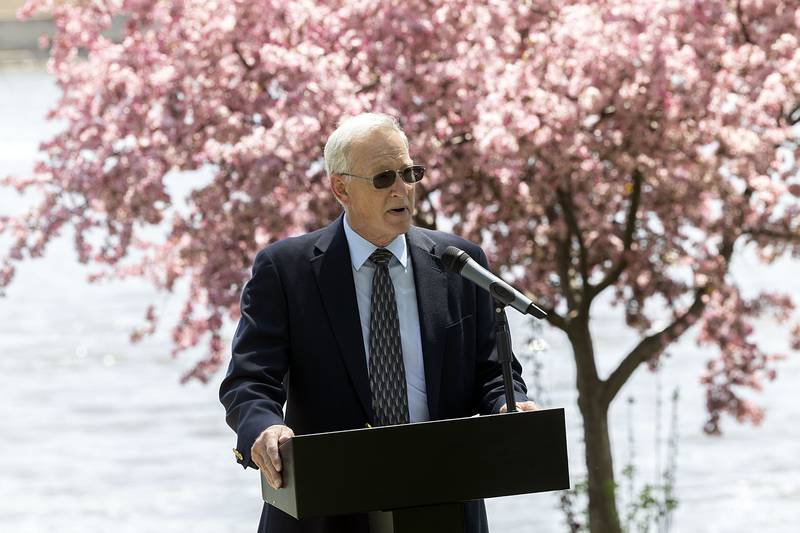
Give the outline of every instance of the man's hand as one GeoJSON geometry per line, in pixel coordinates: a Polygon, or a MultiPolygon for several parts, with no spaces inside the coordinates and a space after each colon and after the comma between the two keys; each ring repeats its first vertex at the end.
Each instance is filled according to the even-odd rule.
{"type": "MultiPolygon", "coordinates": [[[[516,407],[518,411],[535,411],[540,409],[536,403],[532,401],[526,401],[522,402],[516,402],[516,407]]],[[[507,404],[503,404],[499,412],[503,413],[507,412],[507,404]]]]}
{"type": "Polygon", "coordinates": [[[273,425],[264,430],[255,441],[251,449],[251,455],[253,461],[265,475],[270,486],[275,489],[281,488],[282,483],[282,477],[280,473],[282,469],[282,463],[278,448],[282,444],[294,436],[292,429],[284,425],[273,425]]]}

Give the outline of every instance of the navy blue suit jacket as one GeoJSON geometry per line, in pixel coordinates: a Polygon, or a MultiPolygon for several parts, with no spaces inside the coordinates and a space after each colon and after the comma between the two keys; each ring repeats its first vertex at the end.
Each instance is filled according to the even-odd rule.
{"type": "MultiPolygon", "coordinates": [[[[263,430],[274,424],[287,424],[297,435],[360,428],[373,421],[368,375],[350,256],[341,216],[329,226],[315,232],[273,243],[259,252],[241,298],[241,318],[232,343],[232,359],[220,389],[220,399],[226,409],[228,423],[237,434],[237,460],[244,466],[256,467],[250,456],[251,445],[263,430]]],[[[480,247],[456,236],[412,226],[406,234],[416,285],[429,413],[432,420],[496,413],[505,401],[501,368],[496,358],[493,307],[489,294],[455,274],[446,272],[439,258],[449,244],[460,248],[485,267],[488,261],[480,247]]],[[[368,532],[366,514],[299,521],[266,504],[259,527],[259,533],[318,532],[368,532]]],[[[483,501],[467,504],[469,531],[487,531],[483,501]]],[[[514,361],[515,392],[519,402],[527,399],[518,361],[514,361]]]]}

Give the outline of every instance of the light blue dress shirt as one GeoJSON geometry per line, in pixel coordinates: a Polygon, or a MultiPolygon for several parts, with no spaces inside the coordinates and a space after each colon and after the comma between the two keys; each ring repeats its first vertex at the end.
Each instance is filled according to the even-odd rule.
{"type": "MultiPolygon", "coordinates": [[[[428,407],[419,318],[412,263],[409,254],[405,236],[401,234],[385,247],[394,255],[389,264],[389,272],[395,291],[407,387],[410,423],[430,420],[428,407]]],[[[376,268],[368,258],[378,247],[362,237],[351,228],[345,215],[343,220],[345,233],[349,248],[352,263],[354,280],[368,369],[369,371],[369,338],[370,308],[373,276],[376,268]]]]}

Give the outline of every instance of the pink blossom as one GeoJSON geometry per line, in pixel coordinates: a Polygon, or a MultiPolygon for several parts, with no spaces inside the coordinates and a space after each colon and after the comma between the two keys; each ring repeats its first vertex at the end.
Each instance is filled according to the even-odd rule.
{"type": "MultiPolygon", "coordinates": [[[[762,414],[739,395],[773,375],[772,360],[754,344],[750,323],[767,312],[782,318],[792,301],[771,294],[761,303],[743,298],[728,271],[733,253],[749,242],[766,262],[786,253],[800,254],[800,186],[796,177],[800,158],[790,113],[800,98],[800,9],[792,2],[667,1],[461,2],[411,0],[400,3],[347,2],[342,0],[191,2],[148,0],[69,2],[28,1],[20,16],[51,9],[56,23],[49,66],[62,92],[49,116],[66,127],[43,145],[34,175],[3,180],[5,185],[42,194],[43,202],[24,216],[1,218],[0,232],[11,239],[0,274],[0,288],[10,284],[17,262],[40,254],[61,228],[73,227],[79,259],[98,268],[92,278],[140,276],[168,292],[183,278],[191,286],[179,323],[172,328],[175,354],[204,342],[208,354],[187,377],[205,379],[222,363],[225,347],[218,334],[223,319],[237,319],[239,293],[257,249],[277,239],[320,227],[339,213],[320,164],[322,142],[343,116],[371,110],[397,114],[409,137],[412,157],[430,169],[420,188],[418,219],[453,222],[455,231],[486,245],[494,265],[520,274],[517,281],[566,322],[581,318],[581,298],[606,280],[629,324],[644,337],[656,333],[647,303],[656,303],[677,321],[696,298],[700,308],[658,340],[664,347],[694,323],[700,342],[714,346],[717,356],[702,379],[708,391],[709,431],[718,432],[721,412],[757,423],[762,414]],[[200,180],[195,171],[210,173],[178,209],[167,191],[167,175],[200,180]],[[120,43],[103,37],[114,16],[126,21],[120,43]],[[156,223],[169,228],[162,240],[150,241],[142,235],[156,223]],[[140,251],[142,259],[130,265],[130,249],[140,251]]],[[[152,332],[156,322],[149,309],[136,339],[152,332]]],[[[659,353],[647,362],[657,368],[659,353]]]]}

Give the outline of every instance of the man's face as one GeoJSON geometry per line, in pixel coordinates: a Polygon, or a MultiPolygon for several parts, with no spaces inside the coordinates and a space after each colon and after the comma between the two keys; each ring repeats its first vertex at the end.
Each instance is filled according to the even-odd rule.
{"type": "MultiPolygon", "coordinates": [[[[414,210],[414,194],[415,184],[406,183],[398,175],[391,187],[376,190],[370,181],[351,177],[348,182],[341,176],[332,176],[331,186],[335,195],[345,207],[350,226],[363,237],[377,246],[385,246],[398,235],[406,232],[409,228],[414,210]]],[[[352,145],[350,156],[351,166],[349,173],[358,176],[371,177],[384,170],[401,170],[413,164],[400,133],[388,128],[373,131],[352,145]]]]}

